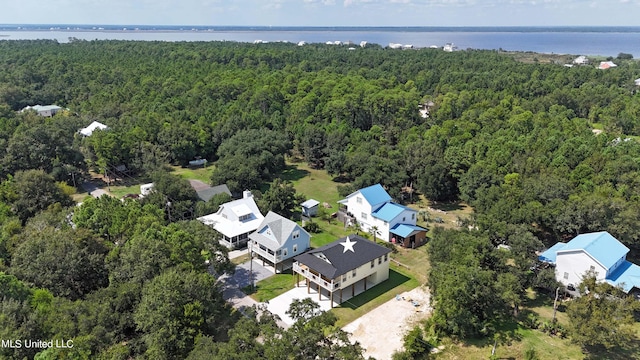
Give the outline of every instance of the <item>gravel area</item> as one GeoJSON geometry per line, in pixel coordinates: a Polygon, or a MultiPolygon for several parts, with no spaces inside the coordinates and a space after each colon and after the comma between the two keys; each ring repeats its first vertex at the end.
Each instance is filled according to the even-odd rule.
{"type": "Polygon", "coordinates": [[[431,312],[429,291],[424,287],[419,287],[410,291],[399,294],[394,298],[347,325],[343,329],[351,334],[351,340],[359,342],[365,349],[365,357],[371,356],[378,360],[384,360],[391,359],[394,351],[402,349],[403,345],[402,339],[405,333],[420,321],[428,317],[431,312]]]}

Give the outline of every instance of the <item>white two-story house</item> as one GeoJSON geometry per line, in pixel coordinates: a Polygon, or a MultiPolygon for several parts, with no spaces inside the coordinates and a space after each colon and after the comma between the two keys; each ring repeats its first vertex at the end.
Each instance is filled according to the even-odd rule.
{"type": "Polygon", "coordinates": [[[379,183],[356,191],[338,202],[341,206],[342,211],[353,217],[363,231],[370,233],[375,233],[375,237],[382,240],[401,244],[406,247],[414,248],[423,244],[426,237],[426,229],[416,225],[418,212],[408,207],[393,202],[391,197],[379,183]]]}
{"type": "Polygon", "coordinates": [[[538,256],[539,260],[554,265],[557,280],[566,286],[571,285],[576,287],[582,282],[583,276],[590,271],[595,273],[597,281],[605,281],[614,286],[618,286],[628,293],[635,287],[640,289],[640,267],[626,260],[626,256],[629,251],[627,247],[607,232],[596,232],[578,235],[567,243],[559,242],[538,256]]]}
{"type": "Polygon", "coordinates": [[[267,263],[273,267],[276,273],[281,272],[292,267],[294,256],[304,253],[310,246],[310,234],[296,223],[276,213],[269,211],[255,232],[249,235],[250,240],[248,244],[249,251],[255,256],[267,263]]]}
{"type": "Polygon", "coordinates": [[[241,199],[236,200],[222,204],[216,213],[211,214],[198,218],[198,220],[212,227],[221,234],[220,242],[230,248],[240,248],[245,246],[249,240],[249,234],[256,230],[264,218],[258,208],[250,191],[244,191],[241,199]]]}
{"type": "Polygon", "coordinates": [[[330,300],[332,308],[334,303],[340,304],[346,299],[354,296],[388,279],[389,275],[389,257],[390,249],[356,235],[351,235],[305,253],[294,258],[293,271],[297,278],[296,285],[300,283],[300,277],[305,280],[306,287],[317,290],[319,299],[325,294],[330,300]]]}

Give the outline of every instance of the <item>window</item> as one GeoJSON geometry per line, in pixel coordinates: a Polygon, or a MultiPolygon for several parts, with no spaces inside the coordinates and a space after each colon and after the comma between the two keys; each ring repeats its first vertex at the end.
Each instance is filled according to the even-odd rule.
{"type": "Polygon", "coordinates": [[[295,239],[299,238],[300,236],[300,232],[301,231],[297,230],[293,232],[292,238],[295,239]]]}
{"type": "Polygon", "coordinates": [[[370,263],[370,267],[373,268],[375,265],[375,260],[372,260],[370,263]]]}
{"type": "Polygon", "coordinates": [[[382,262],[383,257],[382,256],[378,258],[378,264],[381,264],[382,262]]]}
{"type": "Polygon", "coordinates": [[[356,277],[357,272],[355,268],[352,272],[352,277],[356,277]]]}
{"type": "Polygon", "coordinates": [[[388,224],[388,222],[386,221],[384,221],[384,225],[387,226],[388,224]]]}
{"type": "Polygon", "coordinates": [[[358,204],[362,204],[362,199],[361,197],[357,197],[356,200],[356,201],[358,204]]]}
{"type": "Polygon", "coordinates": [[[384,261],[387,262],[388,260],[388,254],[385,254],[384,257],[384,261]]]}
{"type": "Polygon", "coordinates": [[[361,213],[361,218],[365,220],[367,219],[367,214],[364,212],[361,213]]]}
{"type": "Polygon", "coordinates": [[[594,272],[595,270],[595,266],[591,265],[593,266],[590,266],[590,271],[594,272]]]}
{"type": "Polygon", "coordinates": [[[346,282],[347,278],[347,275],[345,274],[343,275],[342,276],[342,282],[346,282]]]}
{"type": "Polygon", "coordinates": [[[403,217],[403,221],[402,219],[403,222],[406,221],[406,217],[403,217]]]}
{"type": "Polygon", "coordinates": [[[293,246],[293,253],[296,253],[298,248],[298,246],[299,245],[295,244],[293,246]]]}
{"type": "Polygon", "coordinates": [[[415,220],[415,213],[412,213],[411,218],[413,220],[415,220]]]}
{"type": "Polygon", "coordinates": [[[569,275],[569,273],[568,272],[564,272],[563,278],[566,279],[568,279],[569,275]]]}
{"type": "Polygon", "coordinates": [[[282,251],[283,256],[287,256],[288,252],[288,249],[286,248],[285,247],[282,251]]]}

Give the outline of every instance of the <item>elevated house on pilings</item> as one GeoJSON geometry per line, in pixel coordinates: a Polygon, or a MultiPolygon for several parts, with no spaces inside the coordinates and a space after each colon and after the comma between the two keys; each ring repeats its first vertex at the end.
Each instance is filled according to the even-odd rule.
{"type": "Polygon", "coordinates": [[[294,258],[293,269],[297,287],[303,279],[309,294],[311,289],[317,290],[319,301],[323,295],[330,299],[332,307],[334,303],[340,304],[347,298],[355,296],[388,279],[389,275],[389,249],[357,235],[351,235],[310,251],[294,258]]]}

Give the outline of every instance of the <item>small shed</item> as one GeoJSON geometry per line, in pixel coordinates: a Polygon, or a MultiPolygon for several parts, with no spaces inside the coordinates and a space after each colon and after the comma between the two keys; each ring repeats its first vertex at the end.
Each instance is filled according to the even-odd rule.
{"type": "Polygon", "coordinates": [[[302,210],[302,215],[308,217],[312,217],[317,215],[320,202],[314,199],[311,199],[307,200],[301,204],[302,210]]]}
{"type": "Polygon", "coordinates": [[[146,196],[150,194],[154,187],[154,183],[146,183],[148,184],[144,184],[140,185],[140,192],[142,196],[146,196]]]}

